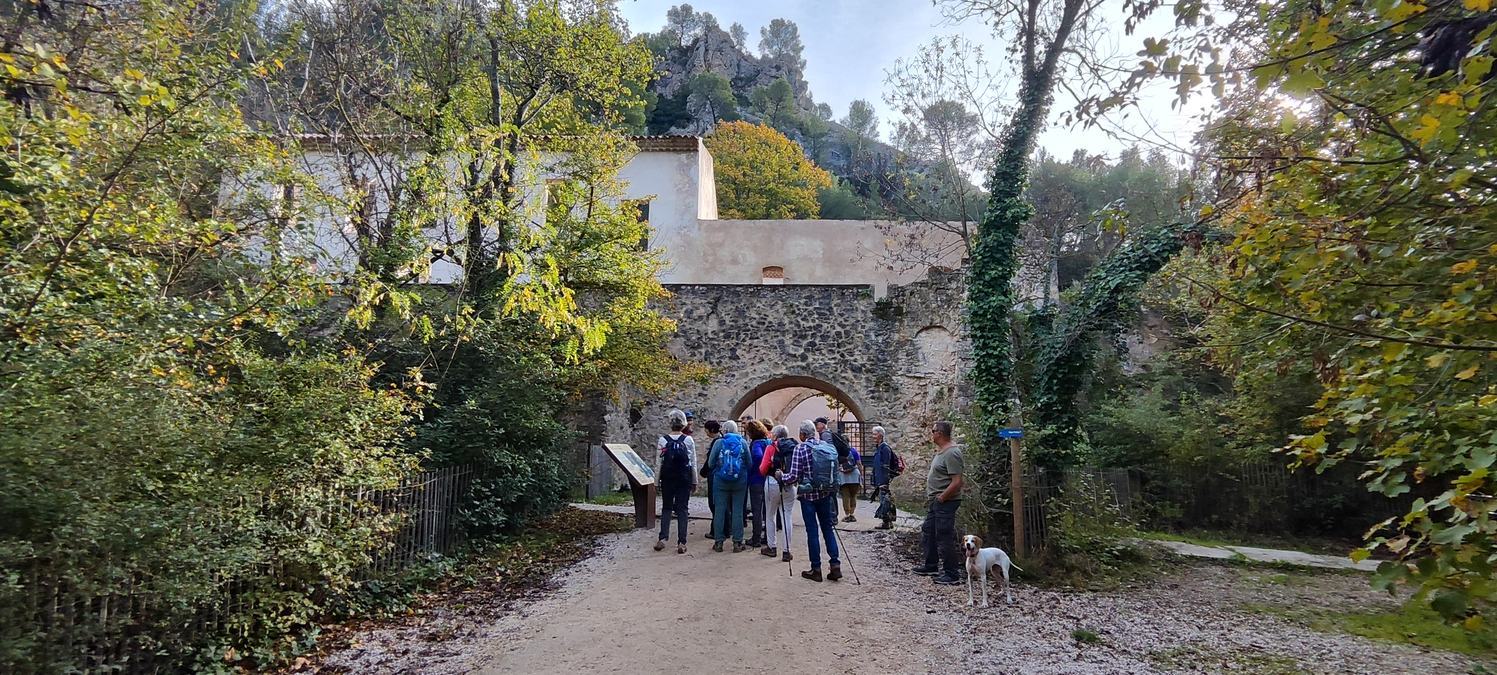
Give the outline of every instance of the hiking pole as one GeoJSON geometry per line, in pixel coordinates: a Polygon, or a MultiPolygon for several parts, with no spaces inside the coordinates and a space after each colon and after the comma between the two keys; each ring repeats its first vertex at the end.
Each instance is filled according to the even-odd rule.
{"type": "Polygon", "coordinates": [[[851,559],[849,551],[840,535],[840,531],[834,525],[832,529],[837,540],[841,552],[846,559],[850,570],[854,575],[856,586],[862,584],[851,559]]]}

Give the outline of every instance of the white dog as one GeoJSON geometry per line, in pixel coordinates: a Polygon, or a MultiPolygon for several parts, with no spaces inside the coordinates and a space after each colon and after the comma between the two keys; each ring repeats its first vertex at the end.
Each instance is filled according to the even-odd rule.
{"type": "Polygon", "coordinates": [[[968,606],[974,605],[973,581],[975,577],[982,589],[982,607],[989,607],[987,592],[987,573],[994,566],[1000,566],[1006,599],[1009,604],[1014,603],[1010,588],[1010,568],[1023,570],[1014,564],[1004,551],[996,547],[983,548],[980,537],[970,534],[963,537],[963,548],[966,559],[967,585],[969,595],[968,606]]]}

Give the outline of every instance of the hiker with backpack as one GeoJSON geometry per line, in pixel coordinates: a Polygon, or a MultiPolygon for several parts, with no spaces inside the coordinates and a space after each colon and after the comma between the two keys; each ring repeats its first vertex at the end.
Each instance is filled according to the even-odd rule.
{"type": "Polygon", "coordinates": [[[875,496],[880,504],[874,515],[883,522],[875,529],[891,530],[897,515],[890,491],[891,482],[905,471],[904,462],[885,440],[885,430],[880,425],[872,428],[873,441],[877,444],[873,462],[873,481],[875,496]]]}
{"type": "Polygon", "coordinates": [[[836,516],[835,496],[837,487],[837,449],[829,443],[820,440],[816,424],[808,419],[800,424],[799,435],[801,441],[794,451],[789,470],[776,475],[781,484],[795,484],[807,533],[808,552],[812,567],[800,575],[804,578],[818,583],[824,579],[821,570],[821,548],[818,536],[825,540],[830,565],[826,580],[836,581],[842,578],[838,546],[835,532],[836,516]]]}
{"type": "Polygon", "coordinates": [[[714,443],[712,452],[708,457],[707,467],[711,476],[711,489],[714,495],[716,509],[713,514],[714,552],[723,552],[726,535],[731,532],[734,554],[747,549],[743,542],[744,511],[751,460],[748,444],[738,432],[737,422],[725,421],[720,424],[724,435],[714,443]]]}
{"type": "Polygon", "coordinates": [[[659,539],[654,547],[655,552],[663,550],[667,544],[672,516],[676,518],[678,525],[677,554],[686,554],[686,545],[689,499],[695,488],[697,479],[695,442],[685,430],[688,424],[686,414],[678,410],[671,410],[667,416],[672,433],[660,436],[656,443],[658,452],[656,474],[662,502],[659,539]]]}
{"type": "Polygon", "coordinates": [[[753,525],[747,546],[753,548],[763,546],[765,542],[766,519],[765,514],[765,476],[760,469],[765,453],[770,444],[769,435],[769,428],[763,425],[757,420],[749,419],[744,429],[750,441],[750,463],[747,468],[748,473],[747,496],[748,510],[750,514],[748,519],[753,525]]]}
{"type": "Polygon", "coordinates": [[[792,560],[791,545],[793,530],[793,505],[797,502],[796,487],[793,483],[781,483],[781,474],[789,471],[791,460],[797,446],[796,441],[789,438],[788,428],[783,425],[775,425],[771,432],[772,444],[766,448],[759,470],[766,476],[765,486],[766,512],[775,515],[777,522],[770,522],[767,533],[767,545],[760,550],[761,554],[770,557],[781,555],[781,561],[788,562],[792,560]],[[778,547],[780,535],[783,535],[783,553],[778,547]]]}
{"type": "MultiPolygon", "coordinates": [[[[717,511],[716,493],[712,488],[710,468],[707,462],[703,462],[700,467],[698,476],[703,480],[707,481],[707,493],[709,512],[713,516],[709,520],[712,524],[705,538],[716,540],[715,515],[717,511]]],[[[710,458],[717,450],[717,446],[723,436],[722,423],[717,420],[707,420],[703,425],[709,440],[709,447],[706,455],[710,458]]]]}
{"type": "Polygon", "coordinates": [[[830,443],[834,443],[834,432],[828,428],[830,421],[827,417],[819,417],[815,419],[816,438],[822,441],[830,443]]]}
{"type": "Polygon", "coordinates": [[[844,513],[843,522],[856,522],[855,514],[857,495],[861,488],[861,469],[862,457],[857,448],[849,445],[845,454],[839,452],[839,487],[844,513]]]}

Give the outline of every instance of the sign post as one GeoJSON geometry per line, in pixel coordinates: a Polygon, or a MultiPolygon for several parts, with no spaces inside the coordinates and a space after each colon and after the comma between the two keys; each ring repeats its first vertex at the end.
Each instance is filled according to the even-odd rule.
{"type": "Polygon", "coordinates": [[[635,528],[653,528],[656,524],[655,502],[657,493],[656,478],[653,468],[648,464],[627,444],[610,443],[603,446],[607,454],[626,474],[630,483],[635,510],[635,528]]]}
{"type": "Polygon", "coordinates": [[[1013,513],[1014,547],[1016,555],[1027,556],[1024,510],[1023,479],[1021,442],[1024,431],[1020,428],[1004,428],[999,431],[999,437],[1008,439],[1010,448],[1012,505],[1013,513]]]}

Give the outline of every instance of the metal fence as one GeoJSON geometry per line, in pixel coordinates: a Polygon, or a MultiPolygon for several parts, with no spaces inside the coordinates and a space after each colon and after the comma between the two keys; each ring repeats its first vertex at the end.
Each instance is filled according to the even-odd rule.
{"type": "MultiPolygon", "coordinates": [[[[280,563],[260,565],[254,572],[214,572],[212,589],[198,594],[194,607],[169,606],[157,589],[161,585],[175,582],[160,570],[133,568],[109,559],[79,560],[92,554],[74,545],[60,543],[49,551],[40,551],[21,569],[15,586],[24,590],[23,606],[5,608],[0,614],[6,621],[31,622],[29,660],[40,665],[30,671],[145,673],[182,672],[208,644],[231,642],[255,602],[265,602],[291,575],[306,583],[306,570],[288,570],[280,563]],[[83,585],[66,571],[92,566],[115,574],[83,585]]],[[[331,527],[357,518],[359,522],[388,524],[383,542],[354,576],[362,580],[376,579],[460,547],[465,539],[458,513],[475,476],[472,467],[456,466],[415,474],[393,487],[330,495],[325,515],[310,523],[303,518],[289,527],[331,527]]],[[[283,495],[247,498],[243,505],[273,512],[283,495]]],[[[206,526],[209,533],[235,527],[234,522],[206,526]]]]}

